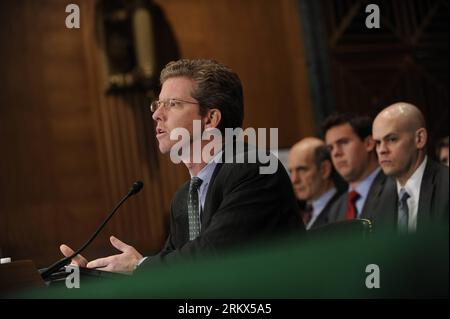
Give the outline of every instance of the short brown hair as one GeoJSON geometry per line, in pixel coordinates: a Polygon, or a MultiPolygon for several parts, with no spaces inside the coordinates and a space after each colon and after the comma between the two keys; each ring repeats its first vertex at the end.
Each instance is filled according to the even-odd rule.
{"type": "Polygon", "coordinates": [[[168,78],[179,77],[186,77],[195,81],[196,85],[191,94],[199,103],[200,107],[200,112],[203,116],[209,108],[218,108],[221,113],[221,120],[217,128],[224,134],[226,128],[230,128],[234,129],[242,126],[244,113],[243,108],[243,91],[240,79],[234,71],[227,67],[213,60],[203,59],[196,59],[192,60],[186,59],[182,59],[177,61],[173,61],[167,64],[161,72],[160,79],[161,86],[168,78]]]}
{"type": "Polygon", "coordinates": [[[322,126],[322,130],[324,135],[326,135],[327,131],[332,128],[340,125],[349,124],[352,128],[355,134],[362,140],[372,135],[372,120],[369,116],[353,114],[354,113],[335,113],[326,118],[322,126]]]}

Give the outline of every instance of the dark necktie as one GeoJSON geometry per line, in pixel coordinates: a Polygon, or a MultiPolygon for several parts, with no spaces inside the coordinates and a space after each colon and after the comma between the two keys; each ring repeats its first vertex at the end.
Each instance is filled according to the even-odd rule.
{"type": "Polygon", "coordinates": [[[197,177],[192,177],[189,188],[188,207],[189,234],[189,241],[193,240],[199,235],[200,231],[199,205],[199,199],[198,190],[203,181],[197,177]]]}
{"type": "Polygon", "coordinates": [[[406,191],[404,188],[401,188],[399,196],[398,209],[398,227],[400,232],[403,233],[408,233],[408,229],[409,209],[407,204],[407,200],[410,196],[406,191]]]}
{"type": "Polygon", "coordinates": [[[355,204],[358,199],[359,197],[360,199],[360,194],[357,192],[353,190],[348,193],[348,198],[346,216],[346,220],[351,220],[356,218],[357,216],[357,209],[355,204]]]}
{"type": "Polygon", "coordinates": [[[306,227],[311,219],[313,212],[313,206],[310,204],[306,204],[304,210],[302,212],[302,219],[304,223],[304,224],[306,227]]]}

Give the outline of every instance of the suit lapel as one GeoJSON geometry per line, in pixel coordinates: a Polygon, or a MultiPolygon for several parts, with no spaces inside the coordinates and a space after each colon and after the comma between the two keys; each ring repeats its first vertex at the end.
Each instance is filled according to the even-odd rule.
{"type": "Polygon", "coordinates": [[[189,182],[186,182],[181,188],[178,195],[177,196],[173,202],[173,207],[172,207],[174,218],[178,218],[181,216],[186,216],[187,219],[187,206],[189,186],[189,182]]]}
{"type": "Polygon", "coordinates": [[[203,210],[201,218],[201,225],[203,230],[205,226],[206,226],[211,216],[210,207],[213,186],[217,175],[222,167],[223,163],[217,163],[210,181],[208,187],[203,210]]]}
{"type": "Polygon", "coordinates": [[[417,218],[417,227],[421,227],[424,222],[428,222],[431,218],[432,208],[432,202],[435,189],[435,178],[436,170],[432,162],[428,159],[422,180],[420,190],[417,218]]]}
{"type": "MultiPolygon", "coordinates": [[[[224,163],[226,163],[227,159],[225,155],[225,150],[227,149],[226,145],[222,148],[223,150],[222,155],[221,162],[217,164],[210,181],[207,192],[205,200],[204,209],[202,213],[201,225],[203,230],[207,226],[211,217],[212,213],[212,209],[216,210],[216,207],[211,207],[213,198],[212,199],[213,193],[215,180],[224,163]]],[[[237,151],[235,142],[233,142],[233,163],[234,163],[237,151]]],[[[246,142],[244,145],[244,151],[248,151],[248,146],[246,142]]]]}
{"type": "Polygon", "coordinates": [[[330,210],[332,206],[339,198],[342,194],[343,193],[337,190],[335,194],[332,197],[327,203],[317,218],[312,226],[313,227],[315,226],[319,226],[327,224],[331,222],[330,217],[330,210]]]}
{"type": "Polygon", "coordinates": [[[381,169],[373,181],[373,182],[369,190],[368,195],[363,207],[361,214],[361,218],[367,218],[371,219],[375,212],[375,208],[377,207],[382,190],[383,190],[386,179],[385,175],[383,173],[381,169]]]}
{"type": "Polygon", "coordinates": [[[187,209],[188,205],[187,202],[188,200],[189,182],[186,182],[182,187],[180,191],[177,196],[173,202],[172,206],[172,210],[173,220],[175,224],[172,225],[173,229],[172,228],[174,238],[172,238],[173,244],[177,247],[182,243],[187,242],[189,237],[188,216],[187,209]]]}

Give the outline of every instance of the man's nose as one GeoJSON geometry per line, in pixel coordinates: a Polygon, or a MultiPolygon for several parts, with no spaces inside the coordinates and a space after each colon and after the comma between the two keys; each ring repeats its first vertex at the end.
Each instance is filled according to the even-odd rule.
{"type": "Polygon", "coordinates": [[[293,184],[297,182],[298,180],[298,174],[296,172],[292,172],[290,177],[291,181],[293,184]]]}
{"type": "Polygon", "coordinates": [[[162,120],[163,113],[162,109],[164,108],[160,107],[154,112],[153,112],[152,116],[153,120],[158,121],[158,120],[162,120]]]}
{"type": "Polygon", "coordinates": [[[340,147],[339,146],[335,146],[332,151],[331,154],[332,157],[338,157],[342,156],[342,151],[340,147]]]}
{"type": "Polygon", "coordinates": [[[389,151],[388,150],[385,143],[381,142],[380,142],[377,147],[377,150],[379,154],[385,154],[389,151]]]}

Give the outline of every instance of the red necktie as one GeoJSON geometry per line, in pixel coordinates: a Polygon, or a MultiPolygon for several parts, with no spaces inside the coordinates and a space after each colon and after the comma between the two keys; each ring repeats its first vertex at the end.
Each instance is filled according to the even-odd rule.
{"type": "Polygon", "coordinates": [[[355,219],[357,216],[357,209],[355,204],[357,199],[360,197],[360,194],[353,190],[348,193],[348,198],[346,216],[346,220],[348,220],[355,219]]]}

